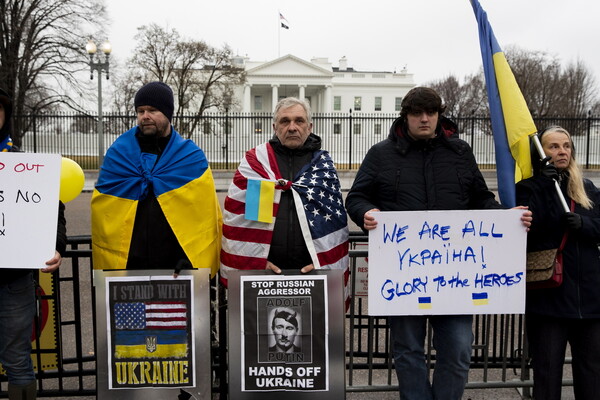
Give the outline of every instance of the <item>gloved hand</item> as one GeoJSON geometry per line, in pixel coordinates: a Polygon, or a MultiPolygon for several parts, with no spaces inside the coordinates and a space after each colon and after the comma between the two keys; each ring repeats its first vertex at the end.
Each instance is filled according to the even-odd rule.
{"type": "Polygon", "coordinates": [[[572,230],[577,230],[581,229],[582,225],[582,218],[579,214],[572,212],[566,212],[568,213],[563,214],[563,220],[566,225],[572,230]]]}
{"type": "Polygon", "coordinates": [[[540,173],[541,175],[554,180],[558,181],[559,177],[559,174],[557,168],[552,164],[548,163],[548,162],[551,158],[552,157],[547,157],[540,161],[541,168],[540,166],[540,173]]]}

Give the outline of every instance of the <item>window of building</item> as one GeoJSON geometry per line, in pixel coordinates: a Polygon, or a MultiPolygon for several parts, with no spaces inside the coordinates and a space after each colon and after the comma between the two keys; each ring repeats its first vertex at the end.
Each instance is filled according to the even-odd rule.
{"type": "Polygon", "coordinates": [[[202,129],[204,134],[210,134],[211,132],[211,122],[207,120],[206,119],[203,123],[203,127],[202,129]]]}
{"type": "Polygon", "coordinates": [[[375,97],[374,108],[375,111],[381,111],[382,109],[382,97],[375,97]]]}
{"type": "Polygon", "coordinates": [[[402,99],[404,98],[400,97],[396,97],[395,100],[395,111],[401,111],[401,107],[402,99]]]}
{"type": "Polygon", "coordinates": [[[341,134],[341,123],[334,123],[333,128],[333,133],[336,134],[341,134]]]}
{"type": "Polygon", "coordinates": [[[357,123],[353,125],[353,133],[356,134],[360,134],[362,133],[361,124],[357,123]]]}
{"type": "Polygon", "coordinates": [[[362,97],[358,96],[354,97],[354,110],[357,111],[361,111],[362,105],[362,97]]]}
{"type": "Polygon", "coordinates": [[[254,99],[254,107],[255,111],[262,111],[263,107],[263,100],[262,96],[255,96],[254,99]]]}
{"type": "Polygon", "coordinates": [[[333,106],[333,110],[336,111],[341,111],[341,96],[334,96],[333,106]]]}
{"type": "Polygon", "coordinates": [[[261,134],[263,131],[263,126],[262,121],[256,121],[254,124],[254,130],[256,134],[261,134]]]}
{"type": "Polygon", "coordinates": [[[380,123],[376,123],[374,126],[374,134],[376,135],[380,135],[382,132],[382,125],[380,123]]]}

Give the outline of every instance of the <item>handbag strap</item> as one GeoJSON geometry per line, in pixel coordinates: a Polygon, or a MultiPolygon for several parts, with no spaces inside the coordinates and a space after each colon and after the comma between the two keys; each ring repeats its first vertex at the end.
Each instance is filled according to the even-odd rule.
{"type": "MultiPolygon", "coordinates": [[[[563,235],[562,241],[557,251],[560,252],[562,251],[566,243],[568,235],[568,228],[563,235]]],[[[571,199],[570,204],[570,211],[573,212],[575,207],[575,203],[573,199],[571,199]]]]}

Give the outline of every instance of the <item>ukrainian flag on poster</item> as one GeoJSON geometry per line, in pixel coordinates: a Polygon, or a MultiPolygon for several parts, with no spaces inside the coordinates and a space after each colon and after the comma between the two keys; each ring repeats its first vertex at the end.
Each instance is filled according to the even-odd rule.
{"type": "Polygon", "coordinates": [[[273,223],[273,207],[275,195],[275,182],[269,181],[248,179],[247,186],[245,210],[245,219],[255,221],[269,223],[273,223]]]}
{"type": "Polygon", "coordinates": [[[472,300],[474,305],[478,306],[483,305],[487,305],[488,303],[488,294],[487,292],[484,292],[480,293],[472,293],[472,300]]]}
{"type": "Polygon", "coordinates": [[[419,297],[418,300],[419,306],[418,304],[419,309],[431,309],[432,307],[431,301],[431,297],[419,297]]]}
{"type": "Polygon", "coordinates": [[[122,134],[107,151],[91,202],[92,218],[92,241],[94,269],[124,269],[126,266],[138,201],[148,195],[155,195],[179,242],[194,268],[210,268],[212,277],[217,272],[219,258],[222,218],[211,170],[204,154],[192,141],[184,139],[173,129],[170,141],[157,162],[156,155],[141,152],[135,135],[137,127],[122,134]],[[150,180],[153,193],[148,193],[150,180]]]}
{"type": "Polygon", "coordinates": [[[480,44],[489,103],[491,121],[495,147],[499,195],[502,203],[507,206],[515,207],[515,183],[532,175],[529,140],[529,136],[537,132],[537,130],[526,103],[505,56],[496,39],[486,13],[482,8],[478,0],[471,0],[478,24],[480,44]]]}

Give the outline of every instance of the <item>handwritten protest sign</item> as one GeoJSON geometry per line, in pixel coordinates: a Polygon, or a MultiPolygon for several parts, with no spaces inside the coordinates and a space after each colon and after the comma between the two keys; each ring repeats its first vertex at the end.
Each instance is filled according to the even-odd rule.
{"type": "Polygon", "coordinates": [[[369,261],[368,306],[370,315],[414,315],[524,313],[526,232],[520,221],[522,210],[470,210],[460,211],[378,212],[373,214],[378,223],[377,228],[369,232],[369,261]]]}
{"type": "Polygon", "coordinates": [[[55,252],[59,196],[61,156],[57,154],[14,153],[4,152],[0,154],[0,254],[0,268],[45,268],[45,262],[53,257],[55,252]]]}

